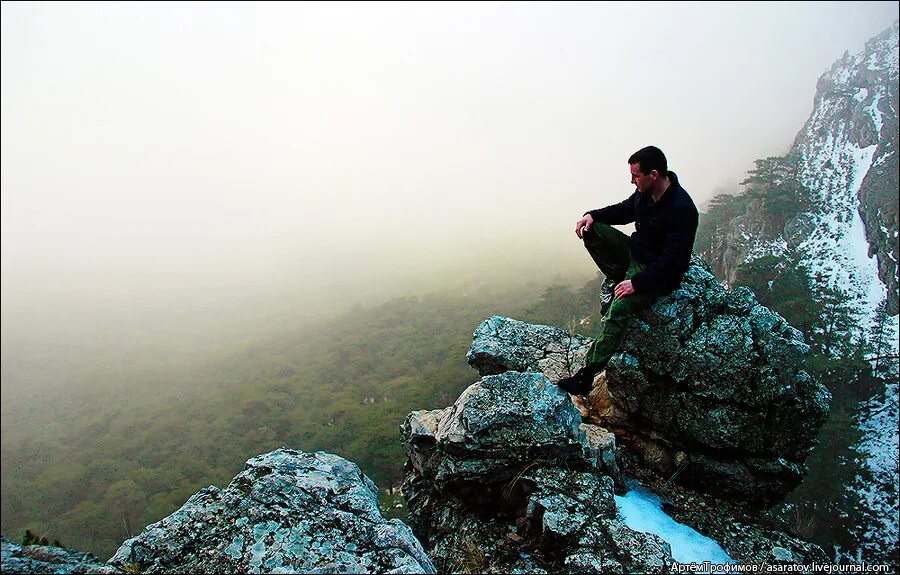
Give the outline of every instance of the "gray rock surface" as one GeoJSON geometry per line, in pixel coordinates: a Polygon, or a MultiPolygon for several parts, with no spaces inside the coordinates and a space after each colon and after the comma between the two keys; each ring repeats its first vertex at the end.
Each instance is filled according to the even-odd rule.
{"type": "Polygon", "coordinates": [[[605,430],[583,423],[568,396],[539,373],[510,372],[486,376],[465,390],[453,406],[442,410],[411,412],[400,430],[409,457],[403,489],[413,529],[440,568],[446,571],[463,570],[492,573],[581,571],[595,569],[636,572],[664,572],[672,561],[669,545],[653,535],[633,531],[616,517],[613,473],[618,474],[614,456],[615,438],[605,430]]]}
{"type": "MultiPolygon", "coordinates": [[[[662,298],[632,322],[617,353],[599,378],[582,414],[590,422],[613,431],[621,443],[643,457],[644,463],[660,474],[720,496],[765,505],[777,503],[801,481],[807,471],[803,460],[816,443],[816,436],[828,413],[831,394],[804,371],[808,349],[800,332],[786,323],[779,315],[758,304],[751,292],[743,287],[730,292],[720,287],[704,262],[695,256],[679,289],[662,298]]],[[[541,371],[552,380],[581,368],[590,340],[547,326],[536,326],[495,315],[477,327],[467,359],[482,375],[500,370],[541,371]]]]}
{"type": "Polygon", "coordinates": [[[65,574],[81,574],[86,573],[117,574],[123,572],[107,565],[91,554],[61,547],[42,545],[30,545],[22,546],[12,543],[3,536],[0,540],[2,548],[2,562],[0,562],[0,573],[29,573],[42,574],[46,573],[65,574]]]}
{"type": "Polygon", "coordinates": [[[531,372],[540,372],[552,381],[572,374],[583,365],[592,340],[581,336],[572,336],[563,330],[549,326],[531,324],[499,316],[493,316],[480,324],[474,334],[473,342],[466,356],[467,361],[482,375],[493,375],[508,371],[531,372]]]}
{"type": "Polygon", "coordinates": [[[355,464],[337,456],[322,452],[311,454],[283,448],[248,460],[246,468],[224,489],[209,486],[191,497],[180,509],[123,544],[109,563],[120,568],[136,563],[142,573],[298,572],[305,573],[435,573],[434,567],[409,528],[399,520],[385,520],[379,512],[376,487],[355,464]]]}

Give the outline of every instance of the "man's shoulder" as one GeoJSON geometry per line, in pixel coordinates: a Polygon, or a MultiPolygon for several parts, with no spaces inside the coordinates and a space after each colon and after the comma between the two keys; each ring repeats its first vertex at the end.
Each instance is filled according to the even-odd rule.
{"type": "Polygon", "coordinates": [[[674,187],[674,192],[672,199],[672,208],[679,211],[688,211],[696,214],[698,211],[691,197],[681,184],[677,182],[672,184],[674,187]]]}

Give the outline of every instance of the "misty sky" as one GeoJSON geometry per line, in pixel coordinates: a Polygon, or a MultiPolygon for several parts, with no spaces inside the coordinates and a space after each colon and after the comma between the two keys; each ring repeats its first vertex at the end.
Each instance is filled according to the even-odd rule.
{"type": "Polygon", "coordinates": [[[173,283],[211,291],[220,286],[261,286],[300,272],[352,281],[353,273],[426,273],[431,262],[499,257],[515,245],[583,259],[573,226],[584,211],[621,200],[632,191],[626,157],[645,144],[659,145],[698,205],[741,180],[755,158],[784,154],[811,111],[816,81],[845,50],[855,52],[898,17],[898,3],[475,3],[429,4],[105,3],[2,3],[2,263],[4,311],[38,293],[75,300],[122,285],[133,291],[173,283]]]}

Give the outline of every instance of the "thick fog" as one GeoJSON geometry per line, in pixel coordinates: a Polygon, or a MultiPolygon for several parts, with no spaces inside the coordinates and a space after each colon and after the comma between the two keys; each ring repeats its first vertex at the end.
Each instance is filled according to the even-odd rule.
{"type": "Polygon", "coordinates": [[[233,319],[292,318],[423,289],[445,288],[469,274],[508,282],[595,273],[572,230],[582,212],[621,200],[631,192],[627,156],[647,144],[660,146],[699,206],[721,191],[734,191],[755,158],[784,154],[811,111],[817,78],[846,51],[855,52],[898,17],[897,3],[372,3],[129,3],[2,3],[2,279],[4,383],[17,347],[44,338],[121,339],[122,334],[213,333],[233,319]]]}

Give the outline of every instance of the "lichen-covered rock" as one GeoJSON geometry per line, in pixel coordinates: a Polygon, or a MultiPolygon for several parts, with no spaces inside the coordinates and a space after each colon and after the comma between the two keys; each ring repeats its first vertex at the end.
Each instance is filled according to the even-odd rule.
{"type": "Polygon", "coordinates": [[[573,374],[583,364],[592,340],[581,336],[571,336],[563,330],[551,326],[535,325],[499,316],[493,316],[480,324],[475,332],[473,342],[466,356],[468,362],[483,375],[495,375],[506,371],[541,372],[552,381],[573,374]]]}
{"type": "Polygon", "coordinates": [[[633,531],[616,518],[614,495],[615,483],[610,474],[619,475],[615,460],[615,438],[610,432],[583,422],[568,396],[539,373],[508,372],[498,375],[487,375],[464,391],[452,407],[441,410],[411,412],[400,430],[408,456],[403,491],[414,531],[442,570],[455,571],[465,570],[490,573],[582,571],[592,569],[663,573],[672,559],[668,544],[651,535],[633,531]],[[620,543],[631,546],[627,549],[616,547],[620,543]]]}
{"type": "Polygon", "coordinates": [[[621,474],[615,458],[616,444],[615,435],[607,430],[596,425],[585,423],[581,423],[579,427],[585,434],[589,454],[591,459],[595,460],[595,466],[599,469],[601,469],[616,482],[617,486],[623,486],[621,474]]]}
{"type": "Polygon", "coordinates": [[[249,460],[244,470],[223,490],[210,486],[195,494],[178,510],[164,519],[145,528],[141,534],[125,542],[108,563],[120,567],[136,564],[142,573],[296,572],[311,573],[435,573],[434,567],[409,528],[399,520],[385,520],[379,512],[376,487],[355,464],[337,456],[322,452],[311,454],[282,448],[249,460]]]}
{"type": "Polygon", "coordinates": [[[91,554],[61,547],[42,545],[31,545],[21,546],[13,543],[4,537],[0,537],[0,546],[2,546],[2,562],[0,562],[0,572],[7,574],[17,573],[26,574],[81,574],[88,573],[111,574],[118,574],[123,572],[107,565],[91,554]]]}
{"type": "Polygon", "coordinates": [[[465,390],[450,410],[439,421],[434,439],[444,454],[434,479],[441,487],[448,482],[503,481],[519,471],[523,462],[574,457],[582,457],[586,446],[584,433],[579,427],[580,417],[569,401],[568,396],[539,373],[509,373],[485,377],[465,390]]]}
{"type": "Polygon", "coordinates": [[[463,391],[453,406],[440,410],[411,412],[401,427],[401,437],[411,464],[420,475],[429,477],[442,492],[461,487],[465,484],[497,483],[519,474],[524,465],[536,465],[545,461],[575,461],[618,477],[615,461],[615,437],[605,430],[594,425],[581,423],[581,418],[566,394],[539,373],[508,372],[498,375],[486,376],[463,391]]]}
{"type": "MultiPolygon", "coordinates": [[[[590,422],[611,430],[625,446],[640,454],[657,473],[725,497],[767,505],[778,502],[801,481],[807,471],[803,460],[816,443],[816,436],[828,413],[831,394],[804,371],[808,349],[800,332],[786,323],[779,315],[759,304],[747,288],[728,291],[720,287],[704,262],[695,256],[679,288],[658,300],[632,321],[618,352],[611,359],[604,374],[595,379],[595,388],[581,414],[590,422]]],[[[495,315],[477,327],[467,359],[482,374],[500,370],[529,371],[539,370],[552,380],[582,368],[590,340],[547,326],[535,326],[495,315]]]]}

